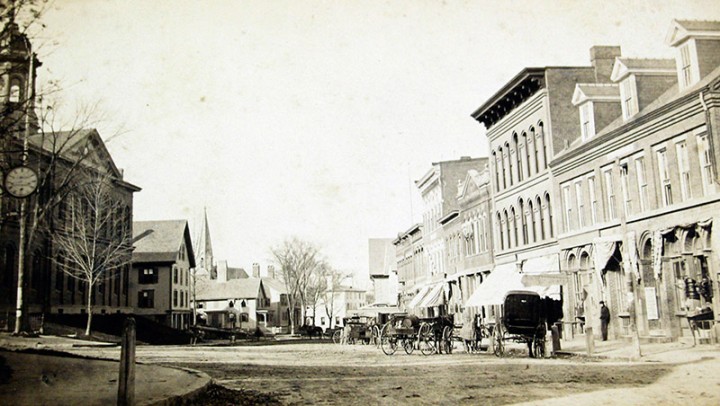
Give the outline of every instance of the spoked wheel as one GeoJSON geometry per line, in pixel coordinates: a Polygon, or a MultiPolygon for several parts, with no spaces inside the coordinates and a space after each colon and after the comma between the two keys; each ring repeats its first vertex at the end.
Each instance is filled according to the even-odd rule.
{"type": "Polygon", "coordinates": [[[415,344],[413,339],[408,337],[403,339],[403,347],[405,351],[408,355],[412,354],[413,350],[414,350],[415,344]]]}
{"type": "Polygon", "coordinates": [[[380,340],[381,334],[380,327],[376,325],[373,325],[371,331],[371,336],[372,344],[376,346],[380,346],[380,340]]]}
{"type": "Polygon", "coordinates": [[[342,341],[342,330],[336,330],[332,335],[332,340],[334,344],[340,344],[342,341]]]}
{"type": "Polygon", "coordinates": [[[393,336],[389,336],[391,337],[383,337],[381,341],[381,348],[383,352],[387,355],[392,355],[396,352],[398,344],[397,339],[397,337],[393,336]]]}
{"type": "Polygon", "coordinates": [[[436,345],[434,337],[431,326],[426,323],[422,323],[418,333],[418,341],[420,350],[423,355],[430,355],[436,352],[436,345]]]}
{"type": "Polygon", "coordinates": [[[449,326],[445,326],[443,330],[442,337],[442,350],[447,354],[451,354],[453,349],[452,336],[453,328],[449,326]]]}
{"type": "Polygon", "coordinates": [[[497,327],[494,334],[493,351],[496,356],[501,357],[504,355],[504,346],[502,329],[498,327],[497,327]]]}

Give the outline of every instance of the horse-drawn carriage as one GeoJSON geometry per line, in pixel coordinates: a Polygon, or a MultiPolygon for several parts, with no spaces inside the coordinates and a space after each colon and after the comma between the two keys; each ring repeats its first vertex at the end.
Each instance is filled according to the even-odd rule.
{"type": "Polygon", "coordinates": [[[505,295],[502,316],[499,323],[495,326],[493,336],[494,340],[493,349],[496,356],[503,356],[506,350],[506,342],[515,342],[527,344],[530,357],[544,357],[548,317],[547,305],[544,300],[537,292],[521,290],[510,291],[505,295]]]}
{"type": "Polygon", "coordinates": [[[339,328],[334,331],[332,335],[333,342],[337,344],[353,344],[358,343],[369,344],[379,342],[380,332],[379,328],[376,324],[374,318],[366,316],[352,316],[343,318],[343,323],[344,327],[339,328]]]}
{"type": "Polygon", "coordinates": [[[382,351],[387,355],[391,355],[395,353],[398,347],[402,347],[407,354],[411,354],[417,348],[423,355],[427,355],[444,352],[449,354],[452,350],[453,328],[454,328],[452,320],[448,315],[422,319],[414,315],[402,313],[392,315],[387,323],[385,323],[380,331],[380,342],[382,351]]]}

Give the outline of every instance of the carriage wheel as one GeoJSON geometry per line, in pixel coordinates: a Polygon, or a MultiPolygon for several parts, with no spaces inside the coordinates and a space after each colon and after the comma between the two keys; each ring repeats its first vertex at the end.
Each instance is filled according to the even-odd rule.
{"type": "Polygon", "coordinates": [[[444,350],[446,354],[451,354],[453,349],[452,336],[453,328],[449,326],[445,326],[443,330],[442,337],[442,350],[444,350]]]}
{"type": "Polygon", "coordinates": [[[371,331],[371,336],[372,344],[376,346],[380,346],[380,341],[381,333],[380,329],[377,325],[373,325],[371,331]]]}
{"type": "Polygon", "coordinates": [[[436,352],[436,345],[434,337],[431,326],[426,323],[422,323],[418,332],[418,342],[420,350],[423,355],[430,355],[436,352]]]}
{"type": "Polygon", "coordinates": [[[403,339],[403,347],[405,351],[408,355],[412,354],[413,350],[414,350],[415,344],[413,339],[409,337],[407,337],[403,339]]]}
{"type": "Polygon", "coordinates": [[[336,330],[332,335],[332,340],[334,344],[340,344],[342,341],[342,330],[336,330]]]}
{"type": "Polygon", "coordinates": [[[504,355],[504,346],[502,329],[498,326],[495,331],[493,338],[493,351],[496,356],[500,357],[504,355]]]}
{"type": "Polygon", "coordinates": [[[535,336],[533,339],[533,349],[534,357],[537,358],[544,358],[545,356],[545,337],[535,336]]]}
{"type": "Polygon", "coordinates": [[[381,348],[383,352],[387,355],[391,355],[395,353],[397,349],[397,345],[398,345],[396,336],[391,336],[387,337],[383,337],[381,344],[381,348]]]}

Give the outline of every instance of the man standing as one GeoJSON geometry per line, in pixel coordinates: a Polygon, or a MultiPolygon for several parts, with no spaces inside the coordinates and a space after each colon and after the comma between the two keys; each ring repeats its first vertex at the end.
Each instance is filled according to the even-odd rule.
{"type": "Polygon", "coordinates": [[[609,310],[605,305],[604,301],[600,301],[600,314],[601,326],[602,340],[607,342],[608,334],[608,326],[610,319],[610,314],[609,310]]]}

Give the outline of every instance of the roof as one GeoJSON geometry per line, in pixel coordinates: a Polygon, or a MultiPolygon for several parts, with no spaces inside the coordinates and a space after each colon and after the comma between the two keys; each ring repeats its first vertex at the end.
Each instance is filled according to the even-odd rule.
{"type": "Polygon", "coordinates": [[[133,252],[133,262],[175,262],[178,252],[182,243],[186,241],[188,257],[192,267],[196,266],[190,240],[187,220],[165,220],[163,221],[139,221],[133,222],[133,241],[135,248],[133,252]]]}
{"type": "Polygon", "coordinates": [[[285,285],[282,281],[272,278],[267,277],[263,277],[259,279],[261,279],[265,287],[268,288],[278,291],[281,293],[287,293],[287,290],[285,285]]]}
{"type": "Polygon", "coordinates": [[[666,37],[666,45],[675,46],[691,36],[698,36],[705,37],[709,36],[716,37],[720,35],[720,21],[688,20],[678,20],[676,19],[672,21],[671,26],[666,37]]]}
{"type": "Polygon", "coordinates": [[[586,101],[619,101],[620,95],[619,85],[615,84],[609,84],[605,83],[601,84],[594,84],[576,84],[575,90],[573,96],[572,103],[576,106],[586,101]]]}
{"type": "Polygon", "coordinates": [[[197,300],[213,300],[236,299],[257,299],[260,295],[260,289],[264,289],[261,279],[257,278],[245,278],[243,279],[235,279],[224,282],[220,282],[212,281],[206,285],[202,291],[197,292],[197,300]]]}
{"type": "Polygon", "coordinates": [[[645,58],[616,58],[611,76],[611,80],[616,82],[621,80],[630,74],[659,74],[676,75],[676,63],[675,59],[645,58]]]}

